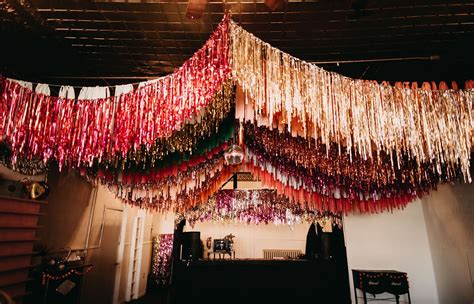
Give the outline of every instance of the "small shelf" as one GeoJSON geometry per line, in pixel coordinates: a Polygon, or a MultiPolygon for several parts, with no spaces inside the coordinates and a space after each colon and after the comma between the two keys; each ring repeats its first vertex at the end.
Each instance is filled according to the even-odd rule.
{"type": "Polygon", "coordinates": [[[36,212],[18,211],[8,211],[10,210],[2,211],[0,209],[0,214],[6,214],[19,215],[23,215],[40,216],[46,214],[41,212],[36,212]]]}
{"type": "Polygon", "coordinates": [[[42,200],[35,200],[24,198],[15,197],[11,196],[0,195],[0,199],[10,200],[8,199],[15,200],[20,202],[29,203],[46,204],[49,202],[42,200]]]}
{"type": "Polygon", "coordinates": [[[27,256],[33,256],[38,254],[38,252],[30,251],[26,251],[24,252],[12,253],[4,254],[0,254],[0,258],[10,257],[27,256]]]}
{"type": "Polygon", "coordinates": [[[36,225],[4,225],[0,224],[0,229],[40,229],[44,226],[36,225]]]}
{"type": "Polygon", "coordinates": [[[32,264],[32,265],[16,267],[5,269],[0,271],[1,273],[12,272],[20,270],[31,269],[40,266],[40,264],[32,264]]]}
{"type": "Polygon", "coordinates": [[[9,286],[13,286],[17,285],[24,284],[34,281],[34,279],[32,278],[25,278],[27,279],[23,279],[15,281],[2,284],[0,284],[0,288],[4,288],[9,286]]]}
{"type": "Polygon", "coordinates": [[[1,270],[0,269],[1,277],[0,289],[3,289],[9,293],[11,297],[17,301],[21,302],[22,298],[31,294],[27,289],[30,282],[35,280],[28,277],[30,271],[40,266],[37,260],[32,258],[40,253],[33,250],[33,244],[39,240],[37,236],[37,231],[43,227],[38,222],[38,218],[45,214],[41,212],[42,206],[46,205],[48,201],[16,197],[5,195],[0,195],[0,215],[1,219],[0,224],[0,244],[1,250],[0,254],[1,270]]]}
{"type": "Polygon", "coordinates": [[[10,240],[0,239],[0,243],[10,243],[27,242],[35,242],[39,240],[39,238],[33,237],[35,238],[30,238],[18,239],[10,240]]]}

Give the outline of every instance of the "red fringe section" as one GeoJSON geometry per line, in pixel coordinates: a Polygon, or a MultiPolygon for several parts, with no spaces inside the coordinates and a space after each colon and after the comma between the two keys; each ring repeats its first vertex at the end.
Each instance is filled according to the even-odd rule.
{"type": "Polygon", "coordinates": [[[366,200],[343,198],[336,198],[322,195],[318,193],[309,191],[302,189],[296,189],[290,186],[285,185],[279,181],[274,179],[273,176],[261,168],[250,163],[243,164],[244,170],[251,172],[254,176],[259,178],[263,185],[277,190],[281,194],[287,196],[289,199],[299,203],[303,208],[307,208],[311,210],[322,212],[342,213],[346,215],[350,213],[380,213],[386,211],[392,212],[396,209],[403,209],[416,198],[416,195],[409,194],[397,197],[389,198],[382,198],[378,200],[366,200]]]}

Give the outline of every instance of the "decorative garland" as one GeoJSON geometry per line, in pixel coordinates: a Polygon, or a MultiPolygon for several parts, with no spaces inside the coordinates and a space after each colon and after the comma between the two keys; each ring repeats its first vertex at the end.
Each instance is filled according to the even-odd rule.
{"type": "Polygon", "coordinates": [[[214,154],[212,158],[199,162],[195,159],[187,164],[195,164],[186,168],[184,164],[179,167],[171,167],[166,170],[158,171],[154,174],[146,174],[126,177],[126,180],[113,180],[109,178],[101,178],[102,183],[107,185],[112,192],[125,203],[144,208],[159,211],[166,211],[171,210],[180,211],[191,208],[197,204],[207,201],[208,197],[222,185],[222,183],[229,179],[235,169],[224,165],[223,156],[223,149],[224,146],[215,150],[219,153],[214,154]]]}
{"type": "Polygon", "coordinates": [[[346,212],[353,210],[375,212],[403,208],[410,200],[436,187],[436,183],[460,179],[471,183],[470,164],[474,122],[472,111],[474,96],[474,82],[466,82],[466,90],[449,90],[446,84],[435,85],[426,83],[419,89],[416,84],[398,83],[394,86],[344,77],[293,57],[260,40],[231,21],[227,14],[203,47],[171,75],[156,80],[120,96],[94,100],[72,100],[35,93],[15,82],[0,77],[0,141],[12,149],[11,164],[17,167],[23,162],[56,160],[60,167],[78,168],[109,186],[123,202],[156,210],[185,210],[206,201],[236,169],[224,166],[221,155],[211,149],[230,138],[222,127],[232,119],[233,89],[229,81],[232,76],[245,92],[243,102],[251,105],[254,123],[277,128],[279,132],[247,125],[245,129],[247,158],[245,168],[261,176],[265,183],[275,187],[292,201],[319,211],[346,212]],[[175,159],[184,167],[175,166],[170,172],[164,164],[175,159]],[[208,159],[194,157],[210,151],[208,159]],[[173,178],[169,172],[178,173],[173,178]]]}
{"type": "Polygon", "coordinates": [[[100,170],[93,176],[100,180],[104,184],[110,183],[122,186],[129,186],[135,188],[166,187],[170,185],[178,185],[187,179],[195,177],[200,172],[211,171],[217,164],[222,162],[223,152],[230,145],[226,142],[209,151],[205,156],[197,155],[187,160],[183,160],[175,164],[170,161],[167,166],[161,167],[148,168],[144,170],[140,168],[133,168],[114,171],[108,170],[100,170]]]}
{"type": "Polygon", "coordinates": [[[113,186],[109,187],[114,194],[125,203],[142,208],[159,212],[167,211],[171,210],[175,212],[182,212],[191,208],[208,200],[208,198],[220,188],[222,184],[230,178],[234,172],[234,169],[222,165],[222,167],[212,172],[207,172],[198,177],[197,181],[192,181],[195,185],[193,189],[188,189],[186,184],[180,184],[180,187],[170,187],[170,189],[161,189],[149,188],[135,191],[130,187],[113,186]]]}
{"type": "Polygon", "coordinates": [[[172,133],[170,137],[166,138],[159,138],[151,148],[147,149],[144,147],[138,150],[131,149],[125,158],[117,155],[111,160],[107,162],[102,161],[101,165],[105,165],[108,168],[120,166],[134,166],[142,168],[153,167],[164,160],[168,160],[168,156],[175,154],[181,155],[186,154],[192,155],[197,153],[201,154],[208,150],[209,146],[219,144],[229,139],[233,131],[234,115],[233,109],[234,101],[234,91],[232,82],[226,82],[216,94],[209,105],[201,110],[200,114],[191,121],[172,133]],[[206,147],[202,148],[202,142],[206,142],[210,143],[206,147]]]}
{"type": "Polygon", "coordinates": [[[48,166],[41,160],[37,159],[33,159],[29,160],[20,158],[14,164],[12,161],[12,153],[10,149],[4,144],[0,144],[0,164],[10,169],[23,175],[34,176],[47,174],[48,166]]]}
{"type": "Polygon", "coordinates": [[[405,193],[395,197],[385,198],[367,198],[363,197],[357,198],[348,198],[341,195],[338,189],[330,195],[322,195],[316,192],[311,192],[299,187],[295,187],[291,178],[287,181],[292,181],[290,184],[281,182],[274,176],[280,176],[284,177],[286,173],[276,171],[272,168],[257,166],[250,162],[244,164],[243,169],[258,177],[262,184],[267,187],[278,190],[277,192],[287,197],[294,202],[298,202],[303,208],[307,208],[321,212],[341,213],[348,214],[355,211],[363,213],[378,213],[386,211],[392,211],[395,209],[402,209],[416,197],[415,194],[405,193]]]}
{"type": "Polygon", "coordinates": [[[171,258],[173,246],[173,234],[160,234],[160,235],[153,237],[152,250],[152,262],[151,273],[153,278],[157,285],[165,285],[169,284],[169,280],[171,275],[171,258]]]}
{"type": "Polygon", "coordinates": [[[204,46],[171,75],[160,78],[131,92],[116,97],[94,100],[72,100],[38,94],[14,82],[4,78],[0,78],[0,137],[8,142],[13,152],[13,163],[19,158],[39,157],[45,162],[51,159],[56,159],[61,169],[65,164],[71,167],[92,166],[95,160],[100,162],[116,155],[125,158],[132,149],[137,151],[144,147],[148,152],[159,138],[167,138],[187,121],[197,116],[209,103],[228,78],[230,71],[228,34],[229,17],[226,15],[204,46]]]}
{"type": "MultiPolygon", "coordinates": [[[[456,176],[448,178],[451,174],[447,172],[442,176],[438,175],[435,166],[431,164],[422,164],[419,168],[416,162],[406,157],[392,167],[390,161],[390,156],[381,154],[378,163],[371,159],[364,160],[357,157],[350,159],[350,155],[338,155],[337,146],[333,146],[328,153],[325,147],[299,137],[293,137],[286,132],[280,133],[276,130],[270,130],[264,127],[256,127],[250,123],[245,125],[245,138],[246,146],[255,162],[264,168],[267,164],[293,178],[305,189],[327,195],[337,188],[347,194],[348,198],[365,197],[393,197],[403,193],[423,194],[430,188],[435,187],[438,182],[454,180],[456,176]]],[[[459,170],[453,174],[460,174],[459,170]]],[[[277,179],[282,180],[281,175],[277,179]]]]}
{"type": "Polygon", "coordinates": [[[377,273],[373,273],[371,274],[366,272],[362,272],[361,275],[361,279],[359,283],[359,289],[364,290],[364,285],[363,287],[364,279],[369,280],[381,280],[385,278],[387,278],[391,280],[392,281],[396,280],[397,281],[406,281],[409,285],[407,273],[389,273],[385,272],[377,273]]]}
{"type": "Polygon", "coordinates": [[[92,264],[91,266],[86,266],[83,271],[79,271],[75,269],[73,269],[69,270],[63,274],[59,275],[54,275],[44,272],[42,274],[42,286],[46,285],[47,280],[61,280],[66,278],[74,274],[80,276],[90,272],[93,268],[92,264]]]}
{"type": "Polygon", "coordinates": [[[459,167],[465,182],[471,182],[470,169],[471,148],[473,144],[472,130],[474,126],[472,111],[474,96],[471,81],[466,84],[467,90],[448,90],[446,83],[441,83],[438,91],[435,85],[424,83],[421,89],[414,83],[398,83],[394,86],[368,81],[353,79],[324,70],[315,65],[296,58],[262,41],[233,22],[230,26],[231,38],[232,71],[235,78],[246,93],[247,98],[246,103],[253,103],[256,119],[260,122],[268,121],[269,126],[275,124],[286,125],[289,131],[319,140],[329,150],[333,143],[338,145],[338,154],[359,155],[363,159],[371,158],[378,162],[382,151],[391,156],[392,166],[406,156],[420,165],[426,162],[434,163],[439,175],[443,174],[440,167],[446,166],[448,171],[453,172],[459,167]]]}
{"type": "Polygon", "coordinates": [[[222,91],[218,92],[214,99],[213,103],[203,111],[204,116],[198,119],[193,123],[186,124],[180,130],[176,131],[166,140],[158,140],[156,144],[148,151],[143,148],[138,151],[131,150],[125,158],[117,156],[110,160],[104,160],[101,162],[95,162],[92,166],[80,168],[84,175],[88,172],[89,175],[111,175],[118,174],[125,170],[132,171],[146,172],[163,168],[172,165],[181,163],[196,155],[201,156],[228,141],[233,137],[235,125],[234,110],[233,89],[230,84],[226,84],[222,91]]]}
{"type": "Polygon", "coordinates": [[[240,222],[257,224],[263,224],[286,225],[292,226],[296,224],[306,222],[308,223],[319,222],[323,224],[329,220],[335,225],[342,225],[340,216],[328,212],[322,213],[316,212],[303,208],[298,204],[292,203],[289,198],[278,194],[276,190],[262,189],[258,190],[220,190],[213,195],[206,204],[202,204],[194,208],[183,213],[178,214],[176,218],[178,222],[184,218],[192,227],[197,222],[202,222],[209,221],[223,223],[231,223],[240,222]]]}

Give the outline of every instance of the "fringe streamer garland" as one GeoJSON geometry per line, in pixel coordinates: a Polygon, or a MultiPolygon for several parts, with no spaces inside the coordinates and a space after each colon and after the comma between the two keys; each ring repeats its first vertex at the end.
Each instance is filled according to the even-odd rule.
{"type": "Polygon", "coordinates": [[[127,168],[134,167],[143,171],[156,167],[162,167],[176,161],[173,157],[184,158],[190,155],[200,154],[213,148],[230,139],[233,132],[234,116],[233,107],[234,103],[233,92],[233,85],[228,82],[223,85],[221,90],[217,92],[210,104],[201,111],[199,116],[195,117],[192,122],[187,123],[178,130],[174,131],[168,138],[161,138],[149,149],[142,147],[138,151],[131,149],[125,158],[117,154],[113,158],[105,160],[97,164],[102,168],[106,167],[107,170],[112,170],[116,168],[127,168]]]}
{"type": "Polygon", "coordinates": [[[210,221],[220,223],[233,223],[240,222],[257,224],[292,225],[308,222],[306,223],[320,222],[324,227],[327,220],[335,225],[342,226],[341,216],[327,212],[323,213],[316,212],[301,208],[301,206],[292,202],[286,197],[277,193],[276,190],[262,189],[258,190],[220,190],[211,197],[209,201],[183,213],[177,214],[176,223],[185,218],[192,228],[196,222],[201,222],[210,221]]]}
{"type": "Polygon", "coordinates": [[[310,191],[302,187],[299,181],[294,179],[285,173],[268,166],[261,166],[252,162],[248,162],[243,165],[243,169],[249,172],[260,180],[265,187],[276,189],[278,193],[287,197],[293,202],[299,203],[303,209],[313,210],[320,212],[329,212],[337,214],[341,213],[348,214],[353,212],[368,213],[378,213],[386,211],[390,212],[396,209],[402,209],[416,197],[414,194],[404,193],[398,196],[385,198],[363,197],[355,197],[351,198],[342,196],[339,190],[335,189],[327,195],[324,195],[314,191],[310,191]]]}
{"type": "Polygon", "coordinates": [[[89,176],[89,178],[97,180],[108,187],[115,195],[125,203],[147,209],[158,211],[166,211],[170,210],[179,211],[186,210],[204,202],[232,175],[235,169],[224,164],[223,154],[229,143],[225,143],[220,146],[208,152],[206,156],[195,156],[188,161],[183,162],[178,165],[172,165],[168,167],[151,170],[147,172],[127,170],[121,170],[113,172],[105,170],[97,172],[95,176],[89,176]]]}
{"type": "MultiPolygon", "coordinates": [[[[311,192],[317,192],[323,195],[330,195],[336,189],[350,198],[369,197],[373,199],[394,197],[404,193],[409,193],[420,195],[435,187],[440,182],[453,181],[447,180],[445,175],[438,175],[436,168],[433,164],[422,164],[419,168],[416,163],[405,156],[393,167],[390,163],[390,156],[382,152],[377,163],[372,159],[365,160],[358,158],[350,160],[348,154],[338,155],[337,146],[333,145],[329,150],[329,155],[326,155],[326,147],[300,137],[294,137],[287,132],[279,132],[262,126],[260,127],[247,123],[245,127],[245,139],[247,151],[247,159],[264,168],[272,168],[281,172],[286,176],[291,176],[293,180],[298,180],[297,184],[311,192]]],[[[281,179],[283,175],[279,174],[276,178],[281,179]]]]}
{"type": "Polygon", "coordinates": [[[359,155],[364,159],[372,158],[377,161],[383,151],[390,155],[393,167],[405,155],[417,162],[418,166],[425,162],[434,163],[440,175],[444,164],[450,177],[454,174],[459,164],[464,180],[471,183],[471,176],[469,171],[472,142],[472,131],[474,124],[472,113],[474,90],[447,90],[444,84],[437,90],[425,82],[422,88],[399,83],[395,86],[350,78],[324,70],[315,65],[296,58],[264,42],[231,21],[230,33],[233,75],[246,93],[248,102],[252,102],[256,115],[268,118],[270,126],[275,123],[285,125],[294,133],[320,140],[329,149],[332,143],[336,143],[340,154],[359,155]]]}
{"type": "Polygon", "coordinates": [[[229,18],[227,14],[204,46],[172,74],[158,79],[129,93],[118,96],[95,100],[72,100],[38,94],[12,81],[0,78],[0,138],[7,141],[11,148],[14,162],[20,157],[30,159],[35,156],[46,162],[51,159],[56,159],[61,169],[66,164],[71,167],[91,166],[96,160],[100,162],[115,155],[125,158],[130,150],[138,150],[142,147],[149,151],[159,138],[167,138],[187,121],[199,115],[200,111],[206,107],[230,75],[228,30],[229,18]]]}
{"type": "Polygon", "coordinates": [[[436,183],[460,179],[471,183],[470,165],[474,122],[472,112],[474,96],[473,82],[467,82],[465,90],[449,90],[444,83],[438,87],[425,83],[419,89],[416,84],[398,83],[394,86],[349,78],[325,70],[283,52],[257,38],[237,25],[226,15],[205,45],[171,75],[154,80],[128,93],[94,100],[78,100],[48,96],[24,87],[16,81],[0,77],[0,141],[13,152],[8,160],[11,164],[57,161],[60,167],[79,168],[92,174],[110,187],[124,202],[155,210],[186,210],[207,200],[237,168],[225,166],[218,153],[211,152],[206,160],[192,157],[182,170],[171,170],[176,176],[169,176],[163,164],[174,157],[184,159],[201,154],[200,145],[217,134],[224,134],[220,128],[232,114],[233,101],[228,98],[233,91],[230,78],[238,82],[245,93],[245,103],[251,105],[255,123],[278,128],[280,132],[248,128],[246,141],[248,154],[246,167],[293,201],[312,206],[316,210],[344,212],[355,209],[373,212],[403,207],[412,199],[435,187],[436,183]],[[339,198],[334,195],[336,190],[340,192],[339,198]]]}

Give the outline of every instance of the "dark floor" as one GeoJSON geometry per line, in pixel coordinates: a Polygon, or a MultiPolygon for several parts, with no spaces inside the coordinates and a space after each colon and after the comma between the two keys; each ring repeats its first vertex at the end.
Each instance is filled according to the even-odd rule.
{"type": "Polygon", "coordinates": [[[155,288],[151,290],[148,290],[146,295],[139,299],[131,302],[129,303],[138,304],[167,304],[167,298],[168,290],[164,288],[155,288]]]}

